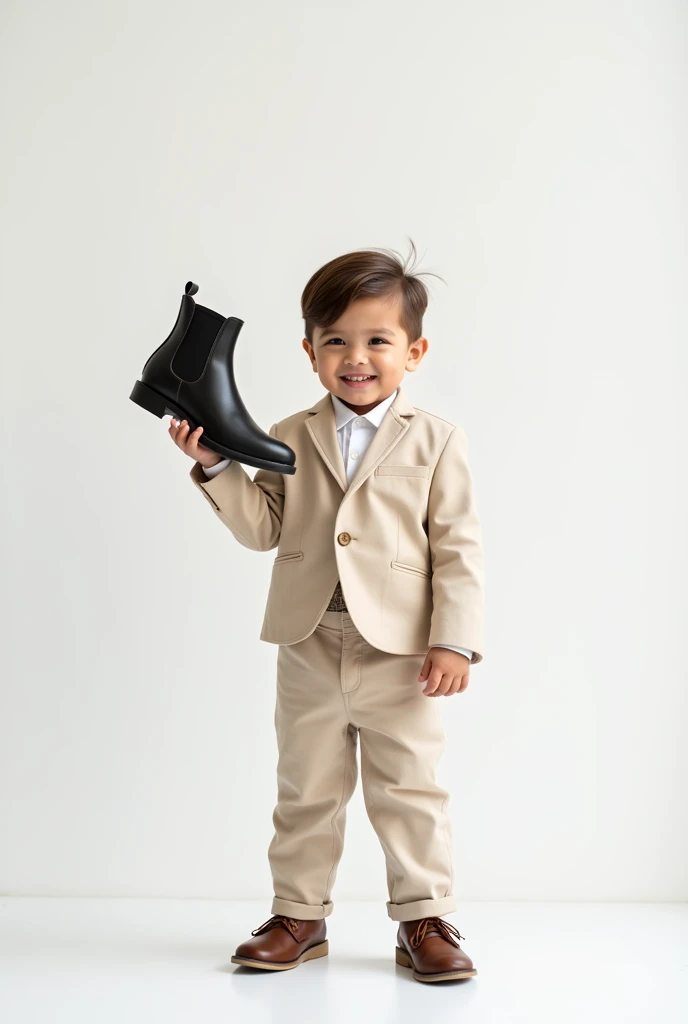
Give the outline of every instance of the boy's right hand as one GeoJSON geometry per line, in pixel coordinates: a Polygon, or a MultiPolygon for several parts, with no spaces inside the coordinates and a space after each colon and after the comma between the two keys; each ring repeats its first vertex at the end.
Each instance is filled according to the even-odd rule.
{"type": "Polygon", "coordinates": [[[223,460],[221,456],[204,447],[198,443],[203,430],[202,426],[197,427],[193,432],[189,433],[189,423],[185,420],[180,421],[171,417],[169,433],[176,445],[189,456],[206,468],[210,468],[223,460]]]}

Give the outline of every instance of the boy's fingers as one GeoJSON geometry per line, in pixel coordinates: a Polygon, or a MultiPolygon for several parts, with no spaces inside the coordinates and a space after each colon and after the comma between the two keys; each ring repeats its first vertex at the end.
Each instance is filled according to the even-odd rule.
{"type": "Polygon", "coordinates": [[[179,447],[186,452],[195,455],[197,451],[198,442],[203,432],[203,427],[199,426],[189,434],[190,426],[187,420],[180,421],[171,416],[169,432],[179,447]]]}
{"type": "Polygon", "coordinates": [[[181,422],[177,421],[177,427],[171,426],[171,433],[176,443],[180,448],[184,449],[186,445],[186,433],[188,430],[188,424],[185,420],[181,422]]]}
{"type": "MultiPolygon", "coordinates": [[[[189,433],[186,439],[187,450],[195,454],[197,451],[197,447],[203,428],[199,426],[193,432],[189,433]]],[[[188,431],[189,428],[187,423],[186,430],[188,431]]]]}
{"type": "Polygon", "coordinates": [[[423,691],[424,694],[428,695],[432,695],[438,687],[439,683],[441,677],[438,678],[436,674],[431,674],[430,678],[429,678],[423,691]]]}
{"type": "Polygon", "coordinates": [[[438,671],[437,674],[433,673],[428,681],[429,689],[426,687],[424,693],[429,696],[441,696],[445,695],[451,683],[451,676],[445,673],[443,674],[438,671]]]}

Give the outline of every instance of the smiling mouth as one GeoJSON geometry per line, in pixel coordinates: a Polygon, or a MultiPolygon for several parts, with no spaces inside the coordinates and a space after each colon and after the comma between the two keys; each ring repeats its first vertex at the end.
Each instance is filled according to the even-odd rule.
{"type": "Polygon", "coordinates": [[[377,375],[341,375],[339,379],[347,380],[353,377],[362,377],[365,379],[375,379],[377,375]]]}

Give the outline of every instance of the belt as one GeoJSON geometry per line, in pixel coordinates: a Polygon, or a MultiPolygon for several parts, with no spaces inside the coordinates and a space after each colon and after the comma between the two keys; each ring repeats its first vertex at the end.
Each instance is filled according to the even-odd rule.
{"type": "Polygon", "coordinates": [[[348,611],[344,598],[340,581],[338,580],[326,611],[348,611]]]}

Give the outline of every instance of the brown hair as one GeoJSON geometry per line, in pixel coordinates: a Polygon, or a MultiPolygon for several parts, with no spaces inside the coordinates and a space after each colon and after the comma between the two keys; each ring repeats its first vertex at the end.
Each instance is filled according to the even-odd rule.
{"type": "MultiPolygon", "coordinates": [[[[407,335],[409,346],[422,335],[422,319],[428,304],[428,292],[420,277],[404,265],[395,250],[373,248],[349,252],[326,263],[312,275],[300,297],[307,341],[313,346],[314,327],[326,328],[335,322],[352,302],[365,297],[402,296],[400,323],[407,335]]],[[[416,253],[413,241],[409,238],[413,257],[416,253]]]]}

